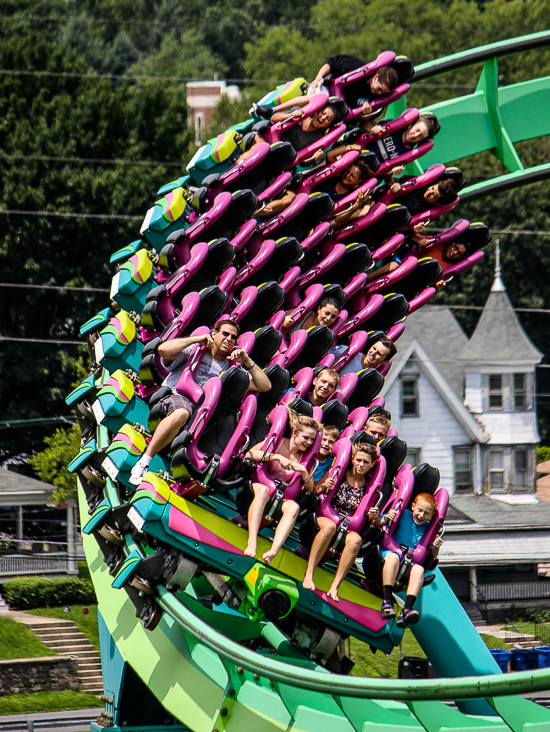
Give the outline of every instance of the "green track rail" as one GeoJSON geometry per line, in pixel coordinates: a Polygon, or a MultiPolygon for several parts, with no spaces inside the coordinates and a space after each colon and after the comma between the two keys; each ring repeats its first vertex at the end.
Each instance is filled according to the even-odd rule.
{"type": "MultiPolygon", "coordinates": [[[[491,44],[455,54],[418,66],[412,83],[418,83],[444,73],[480,63],[484,64],[476,90],[471,94],[434,104],[424,110],[435,113],[441,124],[441,132],[436,136],[433,150],[411,165],[417,175],[432,164],[440,162],[447,164],[489,150],[511,172],[465,188],[460,195],[462,201],[470,200],[550,178],[550,162],[525,169],[514,144],[550,134],[550,76],[501,87],[498,84],[498,59],[504,56],[550,46],[550,30],[491,44]]],[[[392,108],[390,117],[406,109],[406,98],[401,98],[392,108]]]]}

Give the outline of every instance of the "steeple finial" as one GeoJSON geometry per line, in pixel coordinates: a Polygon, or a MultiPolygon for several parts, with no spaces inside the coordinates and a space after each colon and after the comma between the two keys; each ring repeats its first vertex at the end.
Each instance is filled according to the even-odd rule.
{"type": "Polygon", "coordinates": [[[493,284],[491,290],[493,292],[502,292],[507,291],[501,277],[500,252],[500,241],[498,238],[496,241],[496,249],[495,272],[495,276],[493,284]]]}

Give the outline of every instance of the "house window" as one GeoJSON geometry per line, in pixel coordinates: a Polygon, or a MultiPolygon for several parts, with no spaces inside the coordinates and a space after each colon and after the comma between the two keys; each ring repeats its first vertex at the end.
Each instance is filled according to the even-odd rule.
{"type": "Polygon", "coordinates": [[[472,449],[454,448],[454,482],[455,492],[460,493],[473,493],[472,449]]]}
{"type": "Polygon", "coordinates": [[[419,417],[418,385],[418,378],[409,376],[403,378],[401,382],[401,407],[402,417],[419,417]]]}
{"type": "Polygon", "coordinates": [[[527,389],[527,374],[513,374],[513,387],[514,409],[517,410],[525,410],[528,408],[527,389]]]}
{"type": "Polygon", "coordinates": [[[504,454],[502,450],[489,451],[489,492],[504,492],[504,454]]]}
{"type": "Polygon", "coordinates": [[[516,491],[525,491],[529,488],[528,467],[529,462],[528,459],[528,453],[526,449],[516,449],[514,452],[514,467],[513,490],[516,491]]]}
{"type": "Polygon", "coordinates": [[[503,409],[503,379],[502,375],[489,375],[489,410],[499,410],[503,409]]]}
{"type": "Polygon", "coordinates": [[[420,464],[421,460],[421,448],[408,448],[407,450],[406,457],[404,462],[410,464],[412,468],[416,467],[420,464]]]}

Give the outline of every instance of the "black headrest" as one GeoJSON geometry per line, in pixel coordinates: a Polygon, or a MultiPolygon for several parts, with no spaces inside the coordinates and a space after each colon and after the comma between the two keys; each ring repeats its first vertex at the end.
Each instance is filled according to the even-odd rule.
{"type": "Polygon", "coordinates": [[[358,430],[350,439],[352,445],[358,443],[366,443],[377,447],[377,442],[375,438],[363,430],[358,430]]]}
{"type": "Polygon", "coordinates": [[[365,233],[370,250],[375,250],[391,236],[407,226],[411,220],[411,215],[407,207],[401,204],[390,204],[383,215],[366,229],[365,233]]]}
{"type": "Polygon", "coordinates": [[[214,325],[222,313],[228,300],[228,294],[215,285],[200,290],[200,301],[199,306],[190,324],[186,330],[189,332],[200,326],[206,325],[210,327],[214,325]]]}
{"type": "Polygon", "coordinates": [[[309,403],[299,397],[295,397],[288,405],[290,409],[300,415],[309,417],[313,417],[313,406],[309,403]]]}
{"type": "Polygon", "coordinates": [[[336,116],[335,120],[332,124],[337,124],[343,120],[346,116],[349,110],[344,100],[338,97],[333,96],[329,98],[328,102],[329,106],[335,110],[336,116]]]}
{"type": "Polygon", "coordinates": [[[193,208],[195,208],[201,215],[207,212],[209,207],[208,202],[208,196],[209,192],[207,186],[202,186],[195,191],[192,203],[193,208]]]}
{"type": "Polygon", "coordinates": [[[283,170],[289,167],[294,163],[297,153],[289,142],[280,141],[271,145],[270,150],[267,156],[262,162],[262,166],[269,165],[272,174],[283,170]]]}
{"type": "Polygon", "coordinates": [[[334,343],[335,336],[328,326],[323,325],[319,325],[308,330],[308,335],[307,340],[302,350],[295,360],[291,363],[291,368],[294,373],[302,368],[308,366],[312,368],[323,358],[334,343]]]}
{"type": "Polygon", "coordinates": [[[271,388],[266,392],[260,392],[257,396],[257,400],[259,405],[275,407],[284,393],[288,389],[290,382],[290,374],[287,370],[276,364],[267,367],[264,372],[271,383],[271,388]]]}
{"type": "Polygon", "coordinates": [[[459,168],[455,167],[446,167],[444,172],[439,180],[450,179],[454,181],[458,191],[462,189],[466,185],[467,181],[463,173],[459,168]]]}
{"type": "Polygon", "coordinates": [[[379,447],[381,455],[383,455],[386,461],[386,475],[393,480],[393,478],[403,463],[405,459],[407,451],[407,444],[396,436],[387,437],[381,442],[379,447]]]}
{"type": "Polygon", "coordinates": [[[436,115],[428,112],[421,115],[427,120],[431,120],[433,123],[433,130],[434,130],[432,135],[428,134],[428,139],[430,139],[434,136],[440,131],[441,127],[439,123],[436,115]]]}
{"type": "Polygon", "coordinates": [[[316,224],[331,215],[333,209],[335,204],[329,194],[320,192],[314,192],[310,194],[308,203],[301,215],[307,212],[308,220],[312,222],[312,225],[316,224]]]}
{"type": "Polygon", "coordinates": [[[233,223],[238,226],[252,216],[258,205],[258,200],[256,196],[251,190],[245,189],[232,194],[232,200],[230,205],[223,217],[225,219],[230,218],[233,223]]]}
{"type": "Polygon", "coordinates": [[[223,237],[210,240],[208,243],[208,253],[207,257],[208,267],[212,276],[216,276],[225,270],[227,266],[231,263],[235,255],[235,248],[227,238],[223,237]]]}
{"type": "Polygon", "coordinates": [[[321,300],[327,298],[331,298],[337,301],[340,308],[343,308],[345,304],[347,299],[347,295],[339,284],[328,284],[324,286],[324,291],[321,300]]]}
{"type": "Polygon", "coordinates": [[[471,223],[468,229],[456,239],[457,242],[465,244],[467,248],[467,254],[471,254],[486,246],[491,241],[492,237],[489,229],[484,223],[471,223]]]}
{"type": "Polygon", "coordinates": [[[262,327],[255,331],[255,340],[253,348],[249,354],[252,359],[262,367],[268,364],[279,349],[282,339],[282,334],[270,325],[262,327]]]}
{"type": "Polygon", "coordinates": [[[431,495],[434,495],[439,485],[440,477],[440,473],[439,469],[432,466],[427,463],[422,463],[414,468],[413,472],[414,476],[414,481],[413,498],[422,493],[427,493],[431,495]]]}
{"type": "Polygon", "coordinates": [[[375,368],[370,368],[359,372],[357,386],[353,392],[346,401],[349,410],[351,411],[360,406],[368,405],[380,392],[384,384],[384,378],[375,368]]]}
{"type": "Polygon", "coordinates": [[[438,261],[430,257],[424,257],[418,260],[416,268],[392,286],[399,290],[409,301],[418,293],[441,279],[442,271],[438,261]]]}
{"type": "Polygon", "coordinates": [[[343,429],[346,423],[349,412],[349,408],[345,405],[335,399],[333,399],[323,405],[322,409],[323,415],[322,422],[324,426],[333,426],[337,428],[339,432],[343,429]]]}
{"type": "Polygon", "coordinates": [[[357,159],[365,163],[371,172],[374,177],[379,168],[381,163],[375,153],[370,151],[363,151],[357,159]]]}
{"type": "Polygon", "coordinates": [[[142,358],[145,358],[147,355],[156,353],[158,347],[161,341],[160,336],[158,336],[145,343],[142,352],[142,358]]]}
{"type": "Polygon", "coordinates": [[[242,331],[261,329],[269,318],[280,308],[284,300],[285,295],[284,291],[275,281],[267,282],[258,287],[258,295],[254,303],[248,312],[239,322],[242,331]]]}
{"type": "Polygon", "coordinates": [[[223,409],[237,410],[241,404],[248,390],[250,383],[248,372],[244,369],[238,367],[234,367],[226,370],[221,376],[222,384],[222,390],[219,401],[216,408],[216,411],[223,409]]]}
{"type": "Polygon", "coordinates": [[[160,385],[164,379],[164,375],[158,371],[156,353],[150,353],[144,357],[143,356],[138,370],[138,374],[140,382],[148,386],[156,385],[160,385]]]}
{"type": "Polygon", "coordinates": [[[393,325],[403,320],[406,316],[408,312],[409,306],[407,299],[400,293],[390,293],[384,296],[384,302],[381,308],[366,322],[369,329],[386,331],[393,325]]]}
{"type": "Polygon", "coordinates": [[[369,418],[374,415],[379,415],[384,417],[391,422],[392,418],[391,412],[387,410],[383,407],[379,405],[374,405],[376,406],[369,407],[369,418]]]}
{"type": "Polygon", "coordinates": [[[410,80],[414,76],[415,72],[411,59],[405,56],[396,56],[393,62],[389,65],[396,70],[398,77],[398,84],[402,84],[410,80]]]}

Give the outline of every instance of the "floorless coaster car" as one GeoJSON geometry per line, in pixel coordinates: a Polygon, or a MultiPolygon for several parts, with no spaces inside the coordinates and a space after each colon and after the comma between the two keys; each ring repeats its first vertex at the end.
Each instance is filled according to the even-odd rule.
{"type": "Polygon", "coordinates": [[[195,215],[190,205],[192,198],[190,192],[180,187],[171,191],[156,202],[153,207],[148,210],[139,233],[144,237],[158,253],[163,247],[169,234],[183,226],[189,226],[195,215]]]}
{"type": "Polygon", "coordinates": [[[398,73],[398,86],[387,94],[378,96],[369,101],[371,108],[375,111],[382,109],[403,96],[409,91],[410,85],[406,82],[414,76],[414,68],[409,58],[404,56],[396,56],[391,50],[380,53],[376,60],[334,79],[328,78],[324,82],[331,93],[344,99],[350,107],[346,121],[354,120],[362,116],[362,105],[353,103],[365,95],[366,87],[365,80],[376,74],[382,66],[390,66],[398,73]],[[392,54],[394,58],[390,61],[392,54]]]}
{"type": "MultiPolygon", "coordinates": [[[[431,204],[427,202],[421,203],[421,211],[411,211],[412,216],[410,224],[410,228],[422,223],[428,223],[448,212],[457,206],[460,200],[458,195],[452,193],[451,195],[443,196],[436,202],[431,204]]],[[[438,179],[432,182],[435,184],[445,179],[450,179],[454,181],[459,192],[467,182],[461,170],[457,168],[446,168],[444,172],[438,179]]],[[[406,199],[402,202],[407,205],[406,199]]]]}
{"type": "MultiPolygon", "coordinates": [[[[394,484],[394,491],[387,505],[387,510],[394,509],[398,512],[396,519],[385,528],[383,538],[379,546],[373,547],[365,554],[362,564],[367,586],[376,591],[381,591],[382,550],[402,550],[393,537],[398,522],[404,510],[410,509],[415,497],[423,492],[433,495],[436,501],[436,511],[419,543],[412,551],[407,553],[399,573],[396,591],[407,585],[411,563],[420,564],[428,571],[435,568],[439,562],[430,552],[436,537],[442,533],[449,497],[446,488],[438,488],[440,475],[438,470],[425,462],[412,470],[406,463],[397,474],[394,484]]],[[[424,584],[433,580],[427,577],[424,584]]]]}
{"type": "MultiPolygon", "coordinates": [[[[104,514],[104,521],[115,521],[121,533],[133,533],[156,550],[147,557],[143,550],[132,553],[117,574],[112,586],[124,587],[133,582],[144,592],[155,594],[157,585],[162,584],[183,589],[196,573],[203,573],[215,589],[215,597],[220,596],[232,609],[239,609],[248,595],[246,576],[256,589],[255,597],[250,597],[244,608],[248,615],[259,619],[264,615],[274,622],[310,657],[316,656],[321,638],[325,641],[324,663],[332,670],[348,671],[329,662],[342,637],[352,634],[375,648],[388,652],[399,643],[402,634],[393,623],[386,623],[380,619],[381,600],[348,579],[342,584],[339,603],[326,599],[323,591],[330,586],[333,574],[321,568],[316,577],[319,590],[315,593],[304,590],[301,584],[306,564],[303,559],[284,549],[280,551],[270,567],[242,554],[247,540],[247,532],[229,521],[227,512],[222,504],[209,501],[202,505],[188,501],[174,493],[167,482],[149,472],[130,503],[104,514]],[[290,596],[287,600],[277,594],[261,599],[261,588],[251,580],[257,570],[256,577],[263,579],[266,591],[276,589],[290,596]]],[[[260,536],[258,550],[263,553],[269,547],[268,542],[260,536]]],[[[87,527],[83,530],[97,537],[102,525],[100,521],[89,532],[87,527]]]]}
{"type": "Polygon", "coordinates": [[[233,126],[216,137],[210,139],[194,155],[186,168],[190,177],[190,183],[201,186],[204,178],[214,173],[223,173],[233,166],[244,150],[243,141],[243,136],[251,127],[253,123],[251,119],[250,122],[233,126]]]}
{"type": "Polygon", "coordinates": [[[135,322],[136,318],[122,309],[99,333],[99,337],[94,341],[95,362],[106,368],[109,372],[128,368],[134,371],[138,371],[142,358],[143,345],[138,338],[138,333],[135,322]]]}
{"type": "MultiPolygon", "coordinates": [[[[371,208],[372,212],[378,205],[383,207],[382,215],[377,215],[370,219],[367,226],[363,225],[363,218],[368,219],[371,212],[356,221],[346,225],[342,229],[334,231],[333,240],[345,243],[353,239],[358,229],[355,224],[360,225],[364,239],[373,253],[380,249],[383,250],[376,255],[377,260],[393,252],[397,248],[396,244],[403,240],[394,238],[398,233],[409,225],[411,218],[407,208],[398,204],[391,204],[387,207],[382,204],[376,204],[371,208]],[[390,241],[393,246],[389,247],[390,241]]],[[[381,210],[377,208],[378,213],[381,210]]]]}
{"type": "Polygon", "coordinates": [[[217,239],[229,239],[235,248],[240,248],[252,234],[256,227],[256,222],[249,220],[256,209],[258,204],[257,198],[251,191],[241,190],[235,193],[224,192],[218,196],[212,208],[207,212],[203,214],[187,228],[180,228],[172,232],[166,239],[159,256],[159,266],[170,272],[175,271],[190,260],[192,247],[202,241],[209,241],[217,239]]]}
{"type": "MultiPolygon", "coordinates": [[[[392,293],[383,295],[384,299],[383,305],[369,318],[368,325],[369,329],[375,331],[380,330],[386,332],[393,326],[404,321],[408,313],[408,301],[401,293],[394,292],[392,293]]],[[[367,304],[367,295],[360,293],[354,300],[353,305],[353,309],[359,311],[367,304]]]]}
{"type": "Polygon", "coordinates": [[[154,286],[157,269],[155,265],[159,257],[150,250],[141,249],[120,265],[118,271],[112,279],[110,294],[110,298],[116,302],[120,307],[129,312],[134,311],[140,314],[145,304],[147,295],[154,286]]]}

